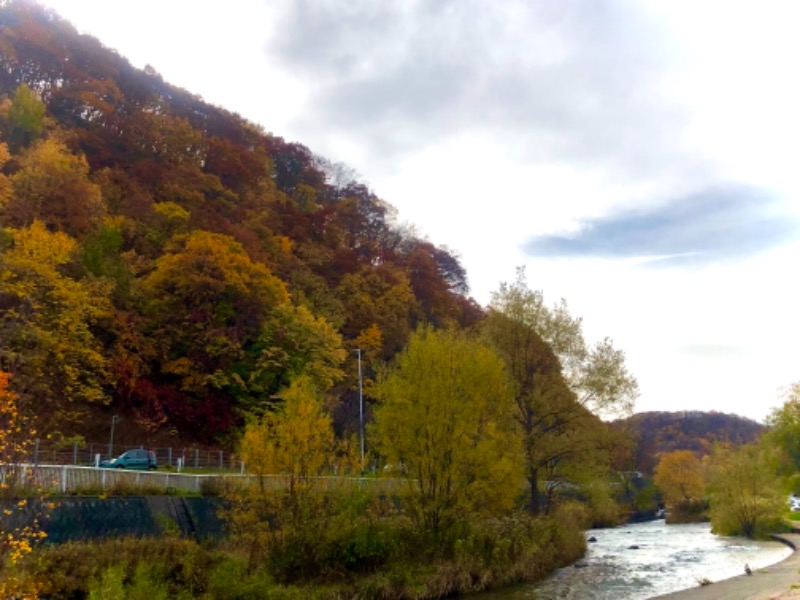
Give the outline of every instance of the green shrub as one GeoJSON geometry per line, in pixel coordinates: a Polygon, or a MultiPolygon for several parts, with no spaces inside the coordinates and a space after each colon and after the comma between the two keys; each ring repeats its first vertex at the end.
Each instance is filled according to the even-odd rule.
{"type": "Polygon", "coordinates": [[[222,558],[222,554],[199,545],[192,540],[163,537],[159,538],[118,538],[94,542],[72,542],[56,546],[44,546],[24,566],[43,586],[42,595],[65,598],[84,598],[90,591],[89,586],[111,585],[116,572],[106,575],[107,570],[126,564],[123,581],[145,587],[165,586],[171,599],[184,589],[195,595],[205,590],[206,576],[222,558]],[[104,583],[103,577],[112,578],[104,583]]]}
{"type": "Polygon", "coordinates": [[[141,563],[136,568],[132,582],[127,588],[127,600],[168,600],[169,596],[169,589],[164,577],[163,570],[160,565],[153,565],[141,563]]]}
{"type": "Polygon", "coordinates": [[[327,541],[324,556],[325,560],[333,570],[352,572],[373,572],[388,562],[392,557],[396,556],[399,543],[398,531],[390,523],[362,520],[350,522],[348,527],[333,531],[327,541]]]}
{"type": "Polygon", "coordinates": [[[209,575],[208,584],[208,595],[215,600],[241,600],[274,597],[275,583],[266,571],[259,570],[250,574],[247,569],[247,562],[244,558],[231,555],[227,557],[218,564],[209,575]]]}
{"type": "Polygon", "coordinates": [[[126,600],[126,596],[124,587],[125,571],[126,567],[124,563],[108,567],[104,570],[98,579],[93,579],[89,586],[89,600],[126,600]]]}

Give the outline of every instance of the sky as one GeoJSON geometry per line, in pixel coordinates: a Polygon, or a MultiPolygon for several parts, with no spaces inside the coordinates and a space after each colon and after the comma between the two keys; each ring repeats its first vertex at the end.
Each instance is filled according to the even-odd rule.
{"type": "Polygon", "coordinates": [[[641,385],[636,410],[716,410],[761,420],[783,402],[782,389],[800,378],[796,347],[800,336],[800,289],[792,275],[800,257],[800,78],[799,2],[771,1],[441,0],[135,0],[43,0],[82,32],[93,35],[140,67],[149,64],[168,80],[332,161],[350,165],[374,193],[397,208],[400,221],[413,223],[423,235],[459,254],[468,274],[472,295],[484,306],[502,281],[513,282],[517,267],[524,267],[530,287],[542,290],[549,303],[565,297],[590,342],[610,336],[641,385]]]}

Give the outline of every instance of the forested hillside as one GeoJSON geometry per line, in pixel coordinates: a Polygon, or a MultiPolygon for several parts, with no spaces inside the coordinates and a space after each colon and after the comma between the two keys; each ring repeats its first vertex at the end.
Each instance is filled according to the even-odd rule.
{"type": "Polygon", "coordinates": [[[718,443],[735,447],[755,441],[764,430],[764,426],[752,420],[736,415],[713,412],[689,411],[678,412],[649,412],[637,413],[624,420],[618,421],[616,425],[629,431],[635,443],[635,463],[638,470],[651,474],[661,455],[679,450],[689,450],[699,457],[711,454],[714,445],[718,443]]]}
{"type": "Polygon", "coordinates": [[[166,82],[152,68],[136,69],[124,58],[44,8],[25,2],[0,2],[0,246],[0,366],[26,410],[38,415],[42,431],[105,437],[110,414],[123,414],[127,428],[134,422],[144,443],[164,436],[198,442],[224,442],[246,413],[259,413],[298,372],[311,372],[336,408],[338,428],[350,429],[356,416],[357,349],[361,349],[368,392],[375,364],[393,358],[419,323],[469,325],[482,317],[482,309],[468,297],[467,278],[457,256],[396,223],[394,209],[349,175],[349,169],[314,155],[309,149],[267,133],[261,127],[166,82]]]}

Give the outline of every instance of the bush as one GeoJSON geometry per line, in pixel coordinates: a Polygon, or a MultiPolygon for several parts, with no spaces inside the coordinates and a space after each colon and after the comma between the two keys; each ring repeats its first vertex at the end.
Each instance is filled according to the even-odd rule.
{"type": "Polygon", "coordinates": [[[666,523],[671,524],[693,523],[707,521],[709,520],[708,511],[709,508],[707,500],[685,500],[672,507],[667,513],[666,518],[666,523]]]}
{"type": "MultiPolygon", "coordinates": [[[[168,590],[170,599],[184,589],[193,593],[205,590],[206,576],[223,558],[222,553],[205,548],[190,540],[173,538],[119,538],[87,543],[72,542],[57,546],[44,546],[22,566],[37,580],[42,583],[42,595],[64,598],[84,598],[93,590],[114,588],[120,567],[124,575],[122,582],[123,586],[133,585],[135,590],[158,589],[162,585],[168,590]]],[[[153,600],[157,595],[147,598],[153,600]]]]}

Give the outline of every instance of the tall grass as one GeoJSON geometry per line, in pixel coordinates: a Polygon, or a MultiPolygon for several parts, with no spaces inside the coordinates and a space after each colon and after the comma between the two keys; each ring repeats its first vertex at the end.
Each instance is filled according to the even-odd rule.
{"type": "Polygon", "coordinates": [[[129,598],[147,600],[170,598],[242,599],[247,598],[358,598],[369,599],[434,598],[481,591],[514,583],[535,581],[582,556],[586,543],[581,528],[590,517],[580,505],[568,505],[550,517],[535,518],[521,511],[498,516],[467,514],[443,536],[418,529],[402,510],[397,500],[356,489],[325,492],[303,507],[284,506],[279,502],[269,504],[262,513],[254,513],[250,505],[245,506],[229,538],[207,545],[173,535],[151,538],[124,538],[41,547],[20,566],[23,576],[38,583],[43,597],[75,599],[94,598],[129,598]],[[304,510],[290,515],[283,512],[291,508],[304,510]],[[260,543],[254,555],[251,544],[260,543]]]}

